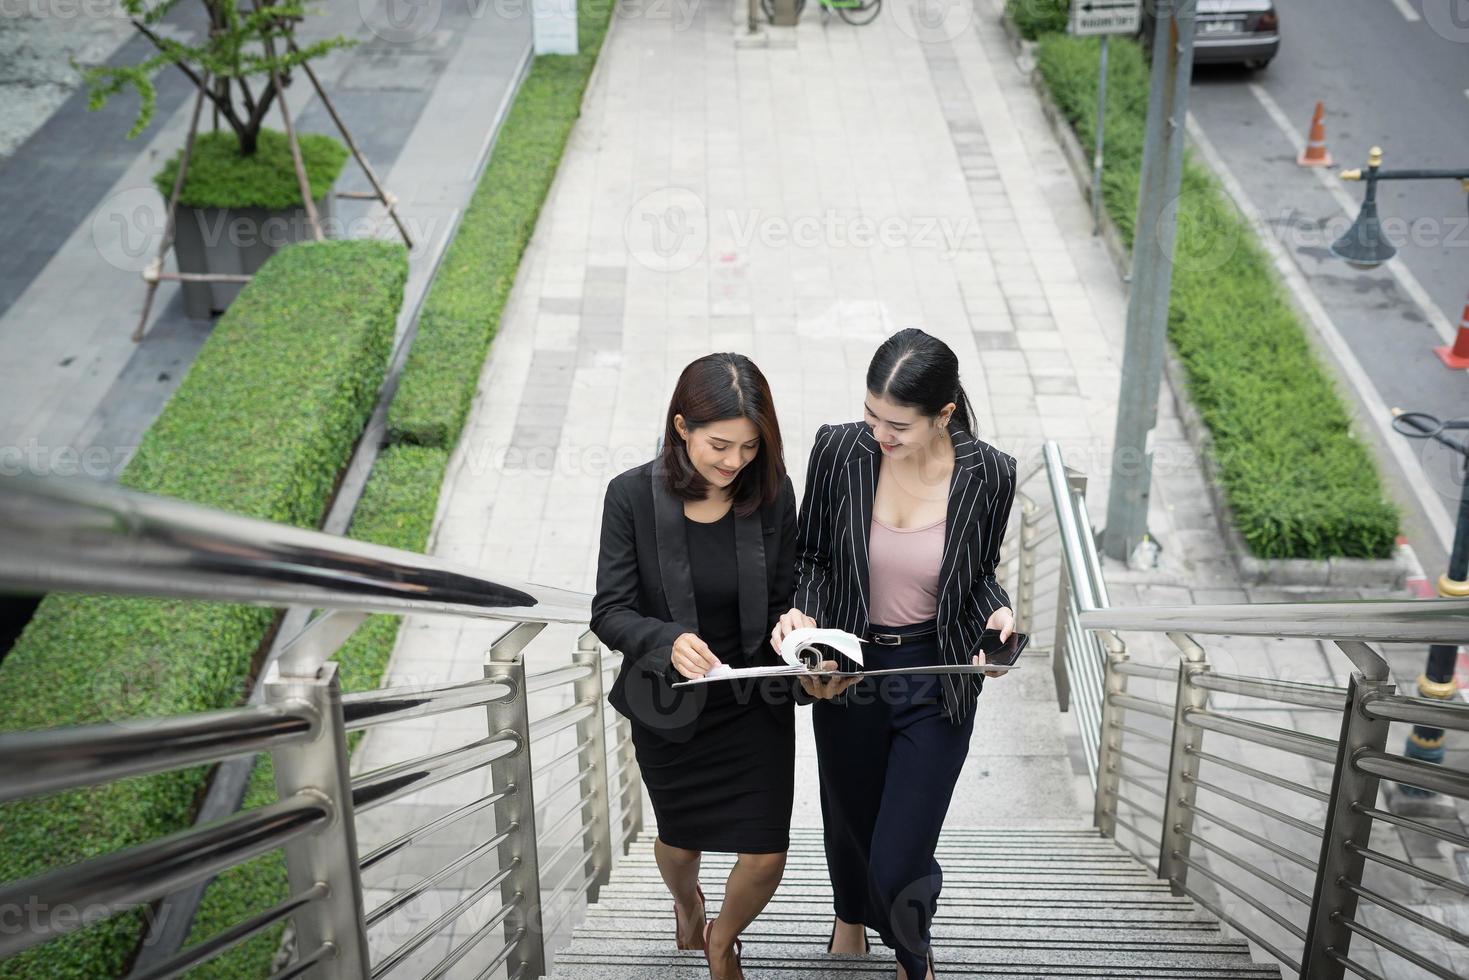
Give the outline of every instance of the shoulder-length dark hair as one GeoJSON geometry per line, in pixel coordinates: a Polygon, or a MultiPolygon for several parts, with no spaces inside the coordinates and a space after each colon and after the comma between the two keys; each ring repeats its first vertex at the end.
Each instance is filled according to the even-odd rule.
{"type": "Polygon", "coordinates": [[[964,432],[974,438],[971,407],[960,380],[957,356],[946,343],[918,328],[910,327],[895,333],[878,348],[871,361],[866,376],[866,388],[872,393],[915,408],[925,416],[934,417],[950,401],[956,405],[953,418],[964,432]]]}
{"type": "Polygon", "coordinates": [[[704,426],[727,419],[744,418],[752,422],[760,437],[756,457],[740,471],[731,490],[736,514],[743,517],[778,499],[786,474],[781,435],[769,385],[758,367],[746,356],[736,353],[718,353],[704,356],[688,364],[679,377],[668,408],[661,460],[667,487],[675,496],[685,500],[703,499],[710,486],[692,465],[685,443],[675,427],[674,417],[681,414],[690,433],[704,426]]]}

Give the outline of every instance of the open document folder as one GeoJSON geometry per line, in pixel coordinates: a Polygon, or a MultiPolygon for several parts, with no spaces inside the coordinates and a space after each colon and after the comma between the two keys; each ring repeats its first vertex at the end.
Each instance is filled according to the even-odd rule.
{"type": "Polygon", "coordinates": [[[1009,671],[1014,665],[937,664],[925,666],[849,671],[823,671],[819,669],[824,660],[829,659],[819,647],[824,646],[836,650],[860,666],[864,665],[862,642],[855,634],[835,629],[803,628],[792,631],[782,641],[780,654],[783,664],[740,668],[733,668],[723,664],[712,669],[701,678],[682,680],[671,685],[676,688],[721,681],[777,676],[861,677],[906,674],[966,674],[1009,671]]]}

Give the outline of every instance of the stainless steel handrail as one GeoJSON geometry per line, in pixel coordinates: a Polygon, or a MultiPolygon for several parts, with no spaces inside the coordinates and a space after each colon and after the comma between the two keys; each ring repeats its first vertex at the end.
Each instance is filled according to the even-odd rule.
{"type": "Polygon", "coordinates": [[[282,707],[253,707],[229,709],[178,717],[150,719],[0,734],[0,803],[126,778],[169,771],[255,753],[311,740],[319,734],[321,722],[317,713],[305,705],[282,707]]]}
{"type": "Polygon", "coordinates": [[[231,514],[187,502],[79,479],[0,474],[0,590],[21,593],[75,592],[191,598],[274,607],[292,606],[377,613],[450,613],[460,616],[541,622],[586,623],[591,612],[588,595],[510,580],[490,580],[479,570],[427,556],[288,525],[231,514]]]}
{"type": "Polygon", "coordinates": [[[457,684],[448,684],[425,688],[408,687],[376,690],[343,695],[342,702],[345,726],[350,732],[389,722],[484,706],[492,701],[515,696],[514,686],[505,683],[479,680],[457,684]]]}
{"type": "Polygon", "coordinates": [[[1082,611],[1080,617],[1082,627],[1127,632],[1175,632],[1191,634],[1311,638],[1333,641],[1367,641],[1381,643],[1469,643],[1469,598],[1432,600],[1355,600],[1347,602],[1298,602],[1177,606],[1115,607],[1082,611]]]}

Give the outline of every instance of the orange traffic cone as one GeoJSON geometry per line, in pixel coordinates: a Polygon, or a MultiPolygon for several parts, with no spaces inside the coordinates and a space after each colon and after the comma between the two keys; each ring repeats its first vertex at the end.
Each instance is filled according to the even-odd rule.
{"type": "Polygon", "coordinates": [[[1299,166],[1318,167],[1329,167],[1333,165],[1332,159],[1326,148],[1323,120],[1324,114],[1324,103],[1317,101],[1314,112],[1306,148],[1298,157],[1299,166]]]}
{"type": "Polygon", "coordinates": [[[1466,304],[1454,343],[1451,347],[1447,345],[1433,347],[1434,351],[1449,369],[1469,370],[1469,303],[1466,304]]]}

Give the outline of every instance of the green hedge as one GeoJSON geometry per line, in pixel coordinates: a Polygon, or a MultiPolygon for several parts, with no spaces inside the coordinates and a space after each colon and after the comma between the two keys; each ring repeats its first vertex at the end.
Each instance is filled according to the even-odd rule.
{"type": "MultiPolygon", "coordinates": [[[[242,158],[236,137],[230,129],[197,134],[179,203],[193,207],[285,209],[301,205],[301,191],[285,133],[267,129],[260,131],[256,153],[242,158]]],[[[349,151],[340,141],[322,134],[298,133],[298,140],[313,198],[321,198],[338,178],[349,151]]],[[[170,197],[182,151],[182,147],[154,177],[155,186],[166,201],[170,197]]]]}
{"type": "MultiPolygon", "coordinates": [[[[1255,555],[1264,559],[1386,558],[1392,554],[1400,519],[1398,508],[1386,498],[1373,455],[1353,434],[1345,400],[1318,359],[1278,277],[1250,228],[1207,170],[1188,159],[1182,180],[1168,331],[1187,373],[1190,396],[1210,431],[1221,480],[1240,532],[1255,555]]],[[[1149,73],[1141,47],[1129,39],[1113,39],[1110,53],[1103,202],[1129,246],[1134,234],[1149,73]]],[[[1094,141],[1098,40],[1054,33],[1041,37],[1036,61],[1054,99],[1086,147],[1094,141]]]]}
{"type": "MultiPolygon", "coordinates": [[[[448,459],[448,451],[432,447],[391,446],[379,456],[354,515],[348,537],[421,553],[427,544],[448,459]]],[[[287,875],[281,851],[275,851],[221,875],[206,891],[188,943],[200,942],[288,897],[287,875]]],[[[373,616],[364,622],[337,654],[342,687],[347,693],[378,688],[396,639],[400,616],[373,616]]],[[[192,980],[240,980],[268,976],[270,962],[279,946],[283,926],[271,929],[186,975],[192,980]]],[[[262,806],[277,800],[270,755],[262,755],[253,772],[244,803],[245,809],[262,806]]],[[[353,733],[349,744],[354,747],[361,733],[353,733]]]]}
{"type": "Polygon", "coordinates": [[[1024,38],[1034,40],[1046,34],[1065,31],[1068,25],[1070,0],[1008,0],[1006,10],[1024,38]]]}
{"type": "Polygon", "coordinates": [[[612,4],[593,0],[579,0],[579,55],[537,57],[504,122],[484,174],[424,303],[416,338],[388,418],[389,437],[393,441],[453,448],[464,424],[491,340],[497,328],[523,253],[557,169],[611,15],[612,4]]]}
{"type": "MultiPolygon", "coordinates": [[[[356,240],[292,246],[271,259],[218,322],[174,396],[148,432],[120,478],[121,485],[267,520],[308,527],[319,524],[338,475],[365,423],[384,374],[408,267],[401,245],[356,240]]],[[[276,617],[272,610],[216,603],[54,594],[45,598],[0,669],[0,729],[17,730],[215,709],[239,703],[246,692],[253,658],[276,617]]],[[[200,767],[0,807],[0,880],[17,879],[187,827],[208,769],[200,767]]],[[[55,979],[113,977],[123,972],[141,929],[141,915],[129,913],[0,962],[0,977],[55,979]]]]}

